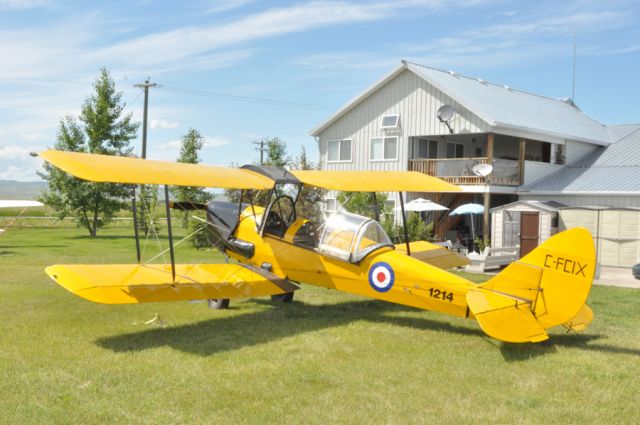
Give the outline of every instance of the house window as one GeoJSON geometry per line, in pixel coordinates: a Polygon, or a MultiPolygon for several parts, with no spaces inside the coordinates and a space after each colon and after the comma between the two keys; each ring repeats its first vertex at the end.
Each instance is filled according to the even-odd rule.
{"type": "Polygon", "coordinates": [[[326,198],[325,201],[325,211],[328,212],[335,212],[336,210],[336,199],[332,198],[326,198]]]}
{"type": "Polygon", "coordinates": [[[328,140],[328,162],[347,162],[351,161],[351,147],[352,141],[348,139],[342,140],[328,140]]]}
{"type": "Polygon", "coordinates": [[[372,138],[370,145],[370,160],[374,161],[393,160],[397,160],[398,142],[398,137],[379,137],[377,138],[372,138]]]}
{"type": "Polygon", "coordinates": [[[398,128],[399,122],[399,114],[391,114],[387,115],[383,115],[381,122],[381,128],[384,129],[398,128]]]}
{"type": "Polygon", "coordinates": [[[385,202],[385,209],[387,213],[392,215],[394,213],[395,205],[396,201],[393,199],[387,199],[385,202]]]}
{"type": "Polygon", "coordinates": [[[424,159],[433,159],[437,158],[437,144],[438,144],[437,140],[419,139],[418,141],[417,158],[424,159]]]}
{"type": "Polygon", "coordinates": [[[448,142],[446,146],[446,158],[464,158],[464,145],[460,143],[456,143],[448,142]]]}

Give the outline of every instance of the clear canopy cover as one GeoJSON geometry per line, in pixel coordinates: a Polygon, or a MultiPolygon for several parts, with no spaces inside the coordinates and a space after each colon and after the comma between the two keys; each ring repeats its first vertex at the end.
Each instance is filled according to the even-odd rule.
{"type": "Polygon", "coordinates": [[[340,259],[346,261],[357,262],[364,258],[367,254],[380,247],[387,246],[393,246],[389,238],[378,222],[366,217],[344,212],[338,212],[328,218],[324,225],[324,229],[319,244],[319,249],[322,254],[340,259]]]}

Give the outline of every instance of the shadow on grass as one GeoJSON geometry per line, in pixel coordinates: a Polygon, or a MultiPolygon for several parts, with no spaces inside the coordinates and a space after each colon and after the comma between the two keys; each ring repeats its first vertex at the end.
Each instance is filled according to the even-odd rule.
{"type": "Polygon", "coordinates": [[[506,361],[519,361],[528,360],[540,356],[557,352],[558,347],[576,348],[582,350],[586,350],[612,354],[624,354],[640,356],[640,350],[636,349],[601,343],[593,343],[605,337],[599,334],[587,334],[568,333],[560,335],[550,335],[549,340],[536,344],[516,344],[500,343],[500,352],[506,361]]]}
{"type": "Polygon", "coordinates": [[[377,301],[361,301],[323,305],[312,305],[295,301],[286,305],[278,305],[265,300],[254,300],[258,304],[267,305],[272,307],[260,312],[206,320],[197,323],[174,327],[150,329],[133,333],[96,339],[97,345],[115,352],[129,352],[167,346],[186,352],[204,356],[280,340],[294,335],[346,325],[354,321],[365,321],[395,325],[421,330],[445,332],[478,337],[484,337],[499,349],[504,359],[509,362],[524,361],[557,352],[559,346],[616,354],[628,354],[640,356],[640,350],[594,342],[604,337],[597,334],[571,334],[553,335],[547,341],[535,344],[512,344],[499,342],[488,337],[470,322],[470,327],[458,326],[445,321],[414,317],[389,316],[383,313],[398,312],[416,312],[413,308],[377,301]]]}
{"type": "MultiPolygon", "coordinates": [[[[310,305],[295,301],[286,305],[275,305],[268,310],[236,316],[212,319],[176,327],[151,329],[129,334],[107,337],[96,340],[97,345],[115,352],[141,351],[152,348],[167,346],[186,352],[207,356],[212,354],[275,341],[299,334],[346,325],[354,321],[366,320],[376,323],[385,323],[425,330],[454,332],[460,334],[482,336],[482,330],[456,326],[446,322],[419,318],[386,316],[382,313],[397,311],[417,311],[407,307],[376,301],[352,302],[324,305],[310,305]]],[[[260,304],[273,304],[267,301],[256,300],[260,304]]]]}

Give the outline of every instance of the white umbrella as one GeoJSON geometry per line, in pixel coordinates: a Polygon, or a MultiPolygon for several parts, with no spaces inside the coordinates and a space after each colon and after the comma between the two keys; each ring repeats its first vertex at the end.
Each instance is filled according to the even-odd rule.
{"type": "MultiPolygon", "coordinates": [[[[449,209],[432,201],[421,198],[417,198],[405,204],[405,211],[423,212],[428,211],[440,211],[447,210],[449,209]]],[[[400,207],[396,207],[395,210],[400,210],[400,207]]]]}
{"type": "Polygon", "coordinates": [[[461,205],[455,209],[449,214],[450,216],[459,215],[469,214],[471,217],[472,241],[472,250],[475,251],[475,234],[473,214],[480,214],[484,213],[484,206],[479,204],[470,203],[461,205]]]}

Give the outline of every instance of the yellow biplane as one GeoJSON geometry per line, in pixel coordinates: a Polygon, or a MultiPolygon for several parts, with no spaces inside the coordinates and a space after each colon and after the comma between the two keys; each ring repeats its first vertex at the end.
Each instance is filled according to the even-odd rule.
{"type": "MultiPolygon", "coordinates": [[[[268,296],[281,301],[290,301],[301,283],[324,287],[395,303],[476,320],[487,335],[506,342],[538,342],[548,339],[547,329],[561,325],[571,330],[584,330],[594,316],[586,303],[595,270],[595,251],[592,237],[586,229],[576,228],[557,234],[486,282],[475,284],[444,269],[468,264],[468,260],[439,246],[422,241],[394,245],[376,220],[340,211],[319,225],[295,214],[297,197],[303,185],[331,190],[367,192],[457,192],[459,188],[442,180],[416,172],[303,171],[257,166],[229,168],[47,150],[39,153],[40,157],[70,174],[88,181],[164,185],[170,243],[171,265],[141,264],[138,242],[138,265],[54,265],[45,270],[58,283],[76,295],[98,303],[117,304],[204,299],[217,301],[217,307],[226,307],[230,298],[268,296]],[[237,262],[222,264],[175,264],[170,219],[170,206],[179,209],[206,209],[212,243],[237,262]],[[266,207],[255,206],[250,199],[234,203],[212,201],[205,205],[169,203],[168,185],[226,188],[269,191],[266,207]]],[[[405,236],[406,224],[403,204],[400,196],[405,236]]]]}

